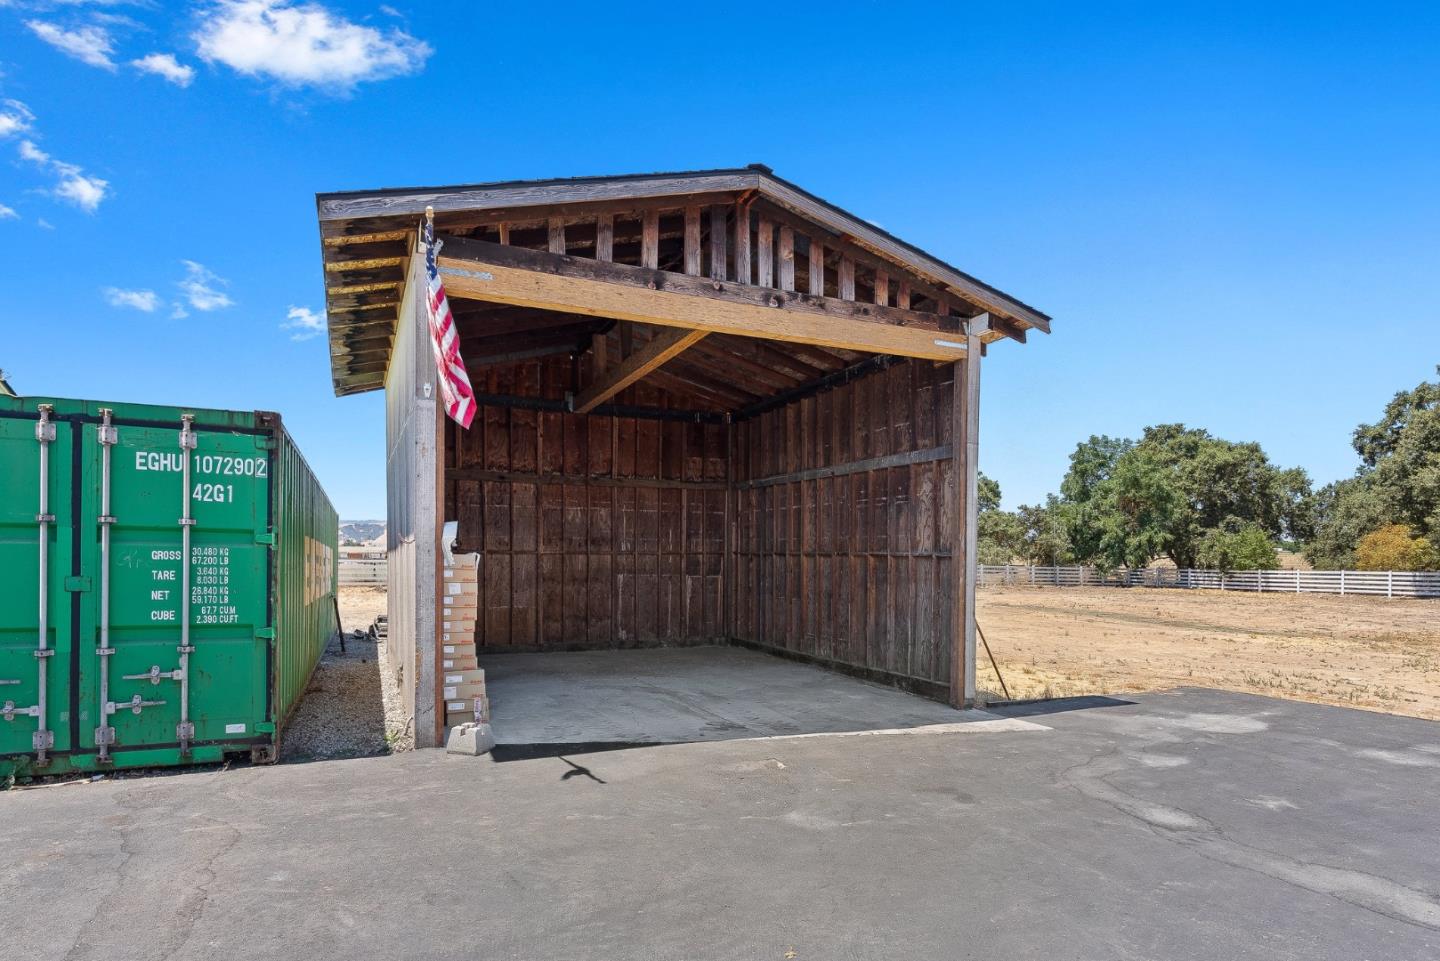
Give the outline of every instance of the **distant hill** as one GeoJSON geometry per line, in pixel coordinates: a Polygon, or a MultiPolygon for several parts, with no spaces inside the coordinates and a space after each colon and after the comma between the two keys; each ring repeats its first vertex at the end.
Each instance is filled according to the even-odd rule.
{"type": "Polygon", "coordinates": [[[339,535],[342,545],[351,543],[355,544],[384,546],[386,539],[386,522],[377,520],[360,520],[356,521],[340,521],[339,535]]]}

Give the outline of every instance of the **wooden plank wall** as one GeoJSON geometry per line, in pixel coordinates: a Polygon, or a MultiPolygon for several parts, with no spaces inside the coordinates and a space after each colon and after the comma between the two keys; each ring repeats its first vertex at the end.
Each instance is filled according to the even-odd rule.
{"type": "MultiPolygon", "coordinates": [[[[446,517],[458,521],[460,546],[482,552],[478,645],[490,651],[556,650],[709,643],[723,639],[722,594],[726,491],[726,425],[528,410],[507,406],[482,406],[467,433],[446,422],[446,517]]],[[[471,372],[477,393],[558,399],[572,386],[570,360],[564,356],[471,372]]],[[[616,403],[665,408],[667,395],[642,383],[618,395],[616,403]]]]}
{"type": "Polygon", "coordinates": [[[736,639],[875,674],[892,682],[939,697],[948,690],[952,648],[951,600],[955,582],[955,486],[950,454],[954,365],[916,361],[901,363],[846,385],[734,425],[736,522],[731,618],[736,639]],[[824,475],[793,479],[806,470],[824,475]]]}

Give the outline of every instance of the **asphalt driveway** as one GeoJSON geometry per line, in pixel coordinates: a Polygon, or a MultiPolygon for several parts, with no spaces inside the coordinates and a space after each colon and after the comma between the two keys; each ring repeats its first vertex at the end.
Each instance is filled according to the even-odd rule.
{"type": "Polygon", "coordinates": [[[7,956],[19,958],[434,959],[1127,959],[1436,959],[1440,944],[1440,725],[1423,721],[1189,689],[1122,702],[1084,701],[1013,713],[1043,727],[965,725],[961,731],[711,742],[512,761],[451,757],[435,752],[47,788],[0,795],[0,924],[7,956]]]}

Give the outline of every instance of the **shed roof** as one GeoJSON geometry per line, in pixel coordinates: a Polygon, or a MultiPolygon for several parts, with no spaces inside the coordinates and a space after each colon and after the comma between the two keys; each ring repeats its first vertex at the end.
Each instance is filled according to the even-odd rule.
{"type": "Polygon", "coordinates": [[[1001,325],[987,340],[1008,334],[1022,340],[1026,329],[1048,332],[1051,317],[925,251],[775,175],[769,168],[758,164],[743,168],[483,183],[442,187],[389,188],[317,194],[334,385],[338,395],[382,387],[415,228],[427,207],[434,207],[437,230],[457,234],[504,224],[512,226],[606,210],[674,209],[739,201],[760,203],[816,232],[826,245],[838,243],[896,271],[896,277],[911,276],[937,299],[953,299],[957,314],[990,313],[1001,325]]]}

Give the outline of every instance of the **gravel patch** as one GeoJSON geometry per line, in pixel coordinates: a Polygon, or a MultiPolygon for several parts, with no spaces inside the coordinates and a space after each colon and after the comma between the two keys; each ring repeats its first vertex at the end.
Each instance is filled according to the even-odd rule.
{"type": "Polygon", "coordinates": [[[292,762],[388,754],[414,747],[409,718],[404,714],[398,687],[393,681],[384,640],[375,640],[366,633],[376,614],[385,611],[386,595],[383,588],[343,588],[340,599],[342,625],[347,631],[343,652],[339,638],[333,638],[314,673],[307,691],[283,735],[281,761],[292,762]]]}

